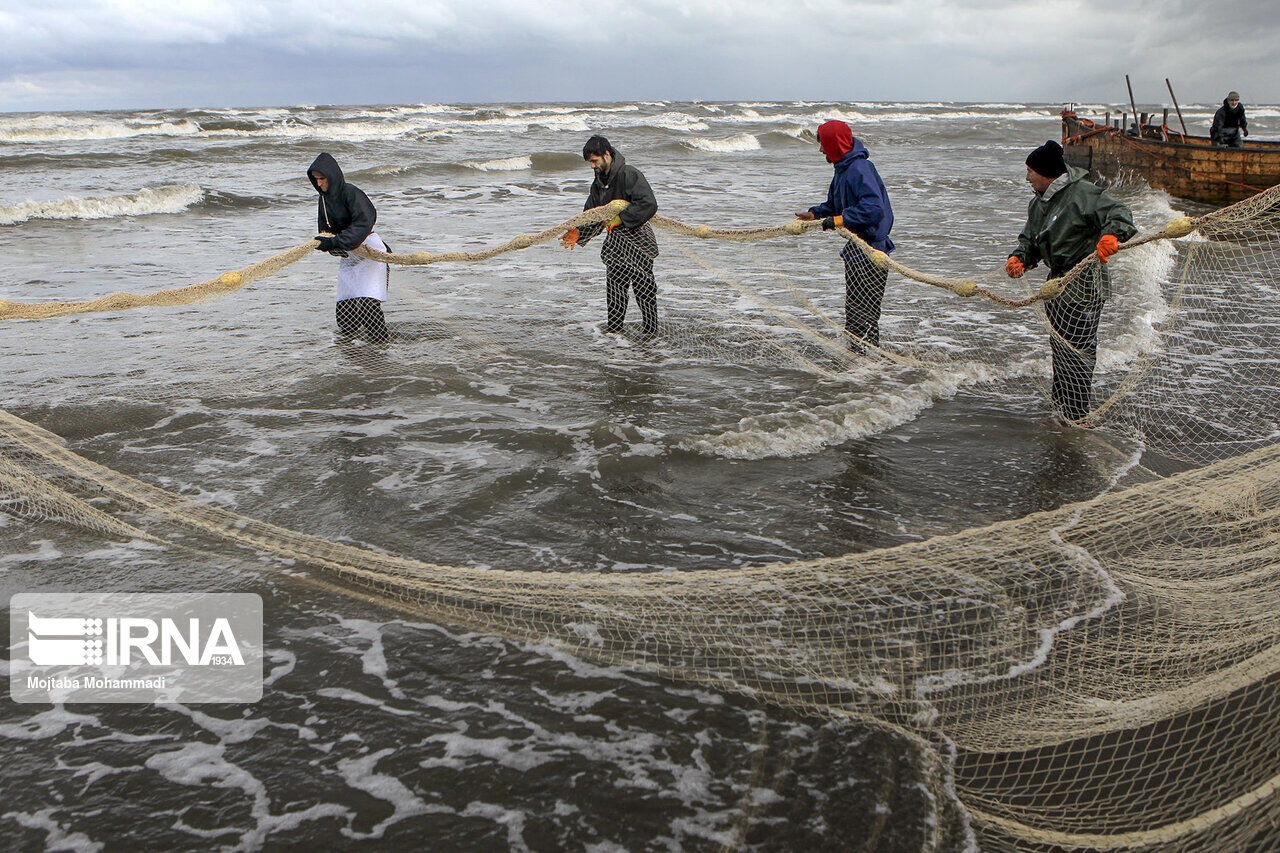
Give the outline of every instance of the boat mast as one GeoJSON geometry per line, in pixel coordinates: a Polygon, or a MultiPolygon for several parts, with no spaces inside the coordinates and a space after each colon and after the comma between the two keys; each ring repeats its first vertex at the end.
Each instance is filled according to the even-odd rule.
{"type": "MultiPolygon", "coordinates": [[[[1134,123],[1137,130],[1137,135],[1141,138],[1142,130],[1139,122],[1139,118],[1135,103],[1129,75],[1126,73],[1125,78],[1127,87],[1133,112],[1134,123]]],[[[1121,132],[1127,132],[1127,128],[1123,128],[1121,132]]]]}
{"type": "Polygon", "coordinates": [[[1184,138],[1188,135],[1186,126],[1177,100],[1168,77],[1166,79],[1166,83],[1182,127],[1184,138]]]}

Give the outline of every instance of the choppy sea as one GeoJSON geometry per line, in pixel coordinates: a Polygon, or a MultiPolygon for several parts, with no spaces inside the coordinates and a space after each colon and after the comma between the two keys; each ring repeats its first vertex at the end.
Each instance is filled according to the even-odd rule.
{"type": "MultiPolygon", "coordinates": [[[[77,453],[143,480],[303,532],[448,565],[572,572],[688,571],[837,555],[925,539],[1095,496],[1131,470],[1145,450],[1133,437],[1056,426],[1045,399],[1048,339],[1037,320],[933,294],[891,278],[882,336],[948,356],[937,368],[826,378],[737,346],[733,324],[743,281],[795,289],[837,317],[844,291],[837,246],[801,237],[765,246],[664,243],[656,268],[666,344],[603,335],[604,275],[596,252],[539,247],[480,264],[393,270],[387,315],[394,341],[375,353],[333,338],[334,259],[319,254],[214,303],[8,323],[0,330],[0,406],[62,436],[77,453]]],[[[0,590],[257,591],[265,601],[267,681],[263,701],[250,706],[0,706],[0,823],[10,848],[75,850],[276,848],[485,850],[918,849],[938,816],[904,743],[689,685],[581,661],[554,648],[461,631],[304,582],[275,562],[238,552],[206,556],[0,516],[0,590]]],[[[732,228],[777,224],[824,198],[831,171],[815,144],[820,122],[843,118],[869,149],[895,205],[897,259],[923,270],[956,275],[998,267],[1013,246],[1030,198],[1022,164],[1029,148],[1059,136],[1059,105],[926,103],[651,103],[401,105],[0,115],[0,299],[61,300],[192,284],[295,245],[314,235],[315,201],[305,167],[327,150],[378,207],[378,233],[398,251],[482,248],[579,213],[592,175],[578,154],[587,136],[602,132],[648,177],[665,216],[732,228]]],[[[1143,331],[1162,317],[1169,248],[1118,261],[1117,296],[1102,332],[1101,382],[1115,384],[1151,342],[1143,331]]],[[[1137,183],[1115,188],[1144,228],[1199,209],[1137,183]]],[[[1250,108],[1254,136],[1280,137],[1280,107],[1250,108]]],[[[1191,387],[1179,405],[1209,417],[1219,388],[1191,387]]],[[[1213,106],[1184,109],[1193,131],[1207,129],[1213,106]]],[[[1276,304],[1259,306],[1261,321],[1280,318],[1276,304]]]]}

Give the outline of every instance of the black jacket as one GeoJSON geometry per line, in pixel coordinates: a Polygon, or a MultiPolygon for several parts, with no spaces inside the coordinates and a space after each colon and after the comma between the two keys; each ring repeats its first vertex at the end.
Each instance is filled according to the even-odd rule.
{"type": "Polygon", "coordinates": [[[365,193],[355,185],[346,182],[336,161],[329,153],[321,153],[308,169],[308,178],[319,194],[318,209],[318,230],[336,235],[338,247],[348,252],[360,246],[372,231],[376,222],[376,210],[365,193]],[[327,192],[320,192],[312,173],[313,171],[325,176],[329,183],[327,192]]]}
{"type": "Polygon", "coordinates": [[[1222,129],[1239,127],[1243,134],[1247,136],[1247,122],[1243,104],[1238,104],[1234,109],[1229,106],[1225,98],[1222,105],[1216,112],[1212,124],[1210,134],[1212,138],[1217,138],[1222,129]]]}
{"type": "MultiPolygon", "coordinates": [[[[648,223],[657,210],[657,204],[652,189],[643,174],[635,167],[627,165],[623,156],[615,151],[609,172],[603,175],[596,174],[583,210],[595,208],[617,199],[624,199],[630,203],[619,217],[622,224],[609,233],[602,248],[601,255],[606,264],[621,262],[634,258],[636,252],[650,261],[659,254],[656,239],[652,228],[648,223]]],[[[580,242],[584,243],[604,230],[604,223],[595,223],[579,229],[580,242]]]]}

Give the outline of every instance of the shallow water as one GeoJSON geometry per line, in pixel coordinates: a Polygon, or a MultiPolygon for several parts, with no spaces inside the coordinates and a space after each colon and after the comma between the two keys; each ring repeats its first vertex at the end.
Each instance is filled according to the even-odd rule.
{"type": "MultiPolygon", "coordinates": [[[[395,269],[387,315],[395,338],[384,351],[332,340],[333,259],[318,255],[215,303],[7,324],[0,348],[7,370],[0,405],[64,437],[77,453],[148,482],[314,535],[444,564],[557,571],[649,571],[764,564],[898,545],[1054,507],[1102,492],[1144,453],[1130,436],[1054,426],[1041,390],[1048,372],[1046,335],[1034,316],[948,298],[893,278],[885,307],[885,341],[938,355],[931,367],[873,365],[840,379],[818,377],[731,325],[737,310],[757,310],[728,281],[803,292],[832,317],[840,313],[842,272],[833,243],[803,237],[759,246],[661,239],[658,275],[665,338],[652,345],[603,337],[603,275],[596,252],[539,247],[483,265],[395,269]]],[[[5,706],[0,715],[0,818],[19,846],[188,848],[305,845],[454,849],[704,849],[709,847],[919,849],[937,815],[909,748],[892,737],[761,707],[750,700],[583,662],[554,649],[457,631],[307,581],[297,569],[245,551],[163,549],[0,516],[0,583],[9,594],[45,589],[257,591],[267,603],[268,688],[253,707],[5,706]]],[[[733,227],[773,224],[822,199],[830,175],[811,134],[821,120],[845,117],[868,146],[892,194],[899,261],[932,272],[976,274],[1003,263],[1025,215],[1024,151],[1058,134],[1057,108],[1031,105],[660,104],[191,110],[0,117],[1,298],[68,299],[194,283],[301,242],[313,234],[315,199],[303,172],[318,151],[329,150],[379,207],[378,231],[396,250],[474,248],[562,221],[580,210],[591,175],[576,153],[590,132],[604,132],[648,176],[666,216],[733,227]]],[[[1117,293],[1103,326],[1102,385],[1113,388],[1149,344],[1143,333],[1167,308],[1162,284],[1176,258],[1157,247],[1117,263],[1117,293]]],[[[1177,417],[1230,434],[1222,383],[1203,381],[1176,400],[1177,417]]],[[[1161,226],[1187,206],[1142,186],[1117,188],[1143,227],[1161,226]]],[[[1223,350],[1208,357],[1209,374],[1234,375],[1248,355],[1223,350]]],[[[1257,305],[1259,327],[1280,325],[1280,308],[1257,305]]],[[[1263,109],[1250,117],[1260,136],[1280,120],[1263,109]]]]}

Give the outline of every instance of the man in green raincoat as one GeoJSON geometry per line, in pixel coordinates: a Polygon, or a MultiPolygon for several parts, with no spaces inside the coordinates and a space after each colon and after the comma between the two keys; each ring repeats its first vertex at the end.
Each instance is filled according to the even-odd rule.
{"type": "Polygon", "coordinates": [[[1050,279],[1062,276],[1085,258],[1095,254],[1100,263],[1092,264],[1070,282],[1061,294],[1044,304],[1051,330],[1052,396],[1055,409],[1071,422],[1083,422],[1091,408],[1092,383],[1096,360],[1098,331],[1103,303],[1112,293],[1106,262],[1120,244],[1137,234],[1130,209],[1086,178],[1086,171],[1065,165],[1062,146],[1051,140],[1028,155],[1026,179],[1036,194],[1029,204],[1027,221],[1018,238],[1018,247],[1007,257],[1006,272],[1015,279],[1041,262],[1048,266],[1050,279]]]}

